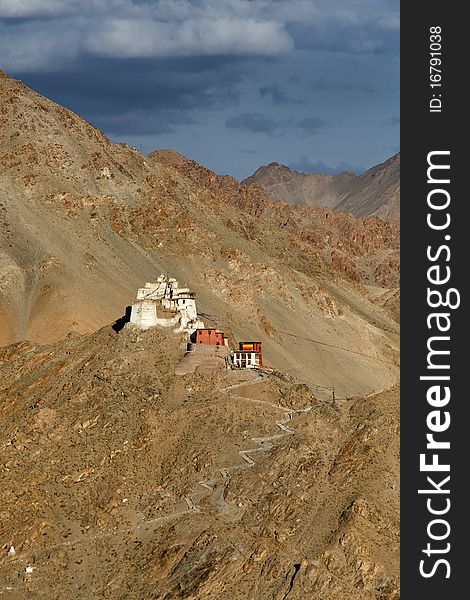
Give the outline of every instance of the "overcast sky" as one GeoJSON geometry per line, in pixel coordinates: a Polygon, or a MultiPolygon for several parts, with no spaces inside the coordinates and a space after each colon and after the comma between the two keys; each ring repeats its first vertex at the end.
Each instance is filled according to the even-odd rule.
{"type": "Polygon", "coordinates": [[[146,152],[161,148],[172,148],[216,171],[244,178],[263,164],[276,161],[306,172],[362,171],[399,152],[399,0],[0,0],[0,68],[43,94],[82,115],[116,141],[124,141],[146,152]]]}

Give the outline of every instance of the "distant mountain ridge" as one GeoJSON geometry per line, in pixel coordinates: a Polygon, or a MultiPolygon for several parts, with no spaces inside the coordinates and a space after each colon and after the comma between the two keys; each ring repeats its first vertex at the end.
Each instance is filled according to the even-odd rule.
{"type": "Polygon", "coordinates": [[[290,168],[284,165],[275,162],[261,167],[252,175],[246,179],[242,183],[246,185],[261,185],[272,199],[286,202],[290,204],[303,204],[333,208],[336,204],[340,196],[346,192],[348,188],[357,177],[355,174],[345,172],[338,175],[318,174],[306,174],[290,168]]]}
{"type": "Polygon", "coordinates": [[[337,175],[303,173],[276,162],[261,167],[252,175],[243,181],[243,185],[260,185],[272,199],[286,202],[290,204],[305,204],[310,206],[325,207],[362,217],[373,215],[392,220],[399,219],[400,191],[400,154],[396,154],[385,162],[373,167],[360,176],[350,172],[344,172],[337,175]]]}

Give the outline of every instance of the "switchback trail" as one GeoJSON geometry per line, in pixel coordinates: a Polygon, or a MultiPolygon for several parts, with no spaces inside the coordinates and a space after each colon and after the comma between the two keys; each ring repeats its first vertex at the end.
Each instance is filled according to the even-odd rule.
{"type": "MultiPolygon", "coordinates": [[[[169,514],[146,520],[139,520],[125,527],[115,527],[99,532],[84,534],[72,540],[66,540],[49,545],[31,548],[24,552],[20,551],[20,556],[5,558],[0,566],[0,571],[14,564],[23,564],[23,573],[27,566],[38,561],[40,555],[55,549],[68,547],[73,548],[78,545],[97,540],[111,539],[116,536],[134,531],[149,531],[185,516],[194,513],[201,513],[204,509],[199,504],[203,499],[225,516],[231,519],[240,517],[243,512],[240,508],[227,502],[224,497],[224,491],[231,478],[232,474],[240,470],[251,468],[255,465],[261,454],[268,452],[285,437],[295,435],[296,431],[286,424],[296,415],[309,412],[312,407],[308,406],[297,409],[289,409],[276,404],[257,399],[235,394],[232,390],[260,383],[266,379],[269,375],[259,373],[255,380],[234,384],[220,390],[228,395],[234,400],[266,405],[284,413],[273,422],[280,432],[270,435],[250,438],[256,446],[238,451],[238,456],[243,462],[237,461],[235,455],[232,464],[219,469],[218,474],[211,478],[199,481],[181,498],[177,500],[176,504],[182,506],[186,505],[187,509],[177,510],[169,514]]],[[[0,593],[14,589],[10,586],[0,588],[0,593]]]]}

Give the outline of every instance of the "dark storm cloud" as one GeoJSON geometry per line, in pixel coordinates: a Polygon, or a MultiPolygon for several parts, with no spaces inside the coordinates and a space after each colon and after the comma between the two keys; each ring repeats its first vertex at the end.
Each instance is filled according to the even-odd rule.
{"type": "Polygon", "coordinates": [[[0,28],[0,55],[6,70],[28,72],[56,69],[80,60],[82,54],[89,53],[95,56],[119,59],[135,58],[139,59],[193,56],[277,56],[293,49],[293,41],[285,29],[285,18],[268,16],[263,9],[264,2],[241,0],[205,0],[195,3],[184,0],[157,0],[140,3],[129,0],[89,0],[85,5],[74,0],[0,0],[0,17],[3,21],[0,28]],[[44,21],[36,17],[57,17],[44,21]],[[12,23],[11,18],[21,19],[12,23]]]}
{"type": "Polygon", "coordinates": [[[170,133],[178,126],[197,122],[196,113],[235,106],[239,100],[238,84],[251,68],[253,60],[270,58],[292,49],[293,44],[284,28],[283,21],[266,18],[253,19],[261,10],[262,3],[245,1],[205,0],[197,2],[162,0],[143,2],[127,0],[88,0],[86,12],[75,0],[0,0],[0,53],[0,65],[41,93],[81,114],[106,131],[119,134],[136,133],[170,133]]]}
{"type": "Polygon", "coordinates": [[[215,56],[276,57],[300,49],[367,54],[396,52],[398,45],[398,3],[391,5],[375,0],[315,0],[202,0],[195,2],[184,0],[150,0],[146,2],[127,0],[87,0],[86,4],[71,0],[0,0],[0,54],[5,69],[16,72],[49,71],[80,61],[83,54],[118,59],[140,59],[190,56],[215,56]]]}
{"type": "MultiPolygon", "coordinates": [[[[392,94],[397,71],[398,41],[398,0],[86,0],[0,0],[0,68],[47,96],[77,112],[110,135],[150,148],[161,146],[179,148],[213,168],[235,173],[257,166],[248,154],[258,152],[257,160],[286,162],[301,154],[308,168],[309,136],[321,138],[323,160],[333,165],[340,161],[357,160],[365,163],[379,162],[398,141],[397,126],[386,116],[397,114],[398,98],[392,94]],[[269,137],[282,135],[282,143],[272,147],[269,137]],[[367,115],[369,129],[363,133],[363,115],[367,115]],[[346,132],[338,125],[344,123],[352,128],[346,132]],[[227,129],[234,134],[227,144],[227,129]],[[359,143],[349,143],[353,136],[359,143]]],[[[323,165],[326,170],[334,171],[338,168],[323,165]]]]}
{"type": "Polygon", "coordinates": [[[175,126],[195,122],[194,112],[201,110],[212,110],[237,105],[239,96],[236,86],[242,78],[243,66],[240,61],[227,59],[223,61],[212,58],[188,59],[169,59],[157,61],[144,61],[128,60],[116,62],[112,60],[87,57],[80,65],[69,71],[52,72],[46,75],[39,73],[28,74],[28,84],[41,93],[83,115],[105,131],[122,134],[131,133],[155,133],[170,132],[175,126]]]}

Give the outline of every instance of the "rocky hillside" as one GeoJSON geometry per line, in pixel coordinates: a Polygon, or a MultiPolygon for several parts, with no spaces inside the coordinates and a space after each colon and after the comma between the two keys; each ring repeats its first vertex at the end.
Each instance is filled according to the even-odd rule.
{"type": "Polygon", "coordinates": [[[261,167],[242,183],[248,186],[255,185],[261,186],[272,199],[284,201],[291,204],[305,204],[311,206],[328,207],[360,217],[375,215],[385,219],[399,219],[400,187],[400,155],[397,154],[385,162],[370,169],[360,176],[347,172],[336,175],[314,174],[302,173],[275,162],[261,167]]]}
{"type": "Polygon", "coordinates": [[[173,370],[182,353],[180,337],[157,330],[140,333],[124,330],[117,335],[109,326],[89,336],[74,334],[47,347],[25,342],[0,349],[0,443],[2,450],[0,593],[13,599],[78,598],[279,600],[398,599],[398,389],[336,403],[319,400],[309,387],[275,375],[263,378],[222,370],[208,377],[200,374],[176,377],[173,370]]]}
{"type": "Polygon", "coordinates": [[[0,593],[14,600],[36,599],[275,600],[398,600],[398,449],[398,379],[399,225],[372,215],[363,219],[329,209],[273,201],[261,187],[220,176],[171,150],[144,155],[127,145],[115,144],[83,119],[0,72],[0,447],[2,452],[0,498],[0,593]],[[231,340],[261,339],[269,374],[226,370],[177,376],[174,371],[184,353],[185,337],[158,328],[145,332],[111,327],[135,297],[136,289],[165,271],[195,291],[198,308],[207,324],[222,327],[231,340]]]}
{"type": "Polygon", "coordinates": [[[101,132],[79,117],[3,74],[0,78],[0,339],[2,345],[26,339],[43,343],[61,339],[70,332],[89,333],[119,318],[135,297],[137,287],[166,271],[196,291],[199,310],[208,324],[221,326],[236,339],[255,338],[263,342],[268,363],[302,380],[330,389],[334,386],[341,397],[389,387],[396,381],[398,357],[397,292],[399,277],[399,225],[373,217],[361,219],[323,209],[273,202],[260,187],[241,185],[231,177],[221,177],[174,152],[162,151],[146,156],[125,145],[111,143],[101,132]]]}

